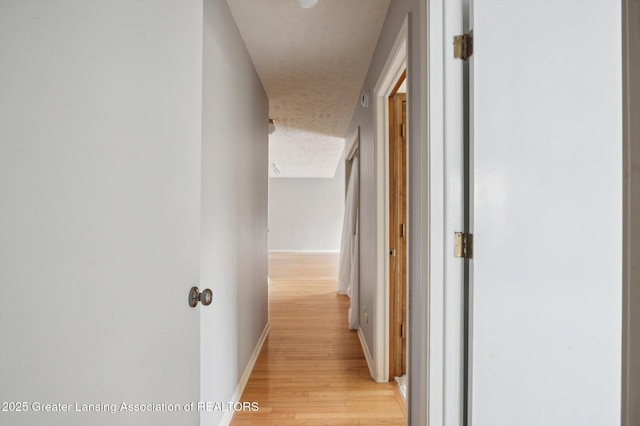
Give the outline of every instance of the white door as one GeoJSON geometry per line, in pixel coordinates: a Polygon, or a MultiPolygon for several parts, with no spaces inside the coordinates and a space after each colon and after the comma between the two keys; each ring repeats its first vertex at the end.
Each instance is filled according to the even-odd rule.
{"type": "Polygon", "coordinates": [[[54,2],[0,2],[0,11],[0,331],[0,402],[15,403],[0,407],[1,425],[199,425],[199,412],[185,411],[184,404],[198,401],[200,384],[199,311],[187,305],[188,289],[198,282],[200,233],[200,120],[202,89],[202,1],[123,2],[62,0],[54,2]]]}
{"type": "Polygon", "coordinates": [[[472,426],[612,426],[620,424],[621,292],[621,124],[620,2],[607,0],[472,0],[472,25],[475,49],[471,59],[472,161],[472,230],[474,237],[472,268],[469,419],[472,426]]]}

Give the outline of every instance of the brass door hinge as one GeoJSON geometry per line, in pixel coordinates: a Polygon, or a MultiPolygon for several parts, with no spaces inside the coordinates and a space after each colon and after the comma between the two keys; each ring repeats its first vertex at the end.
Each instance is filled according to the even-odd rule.
{"type": "Polygon", "coordinates": [[[468,33],[454,36],[453,44],[454,46],[454,58],[466,60],[473,54],[473,30],[468,33]]]}
{"type": "Polygon", "coordinates": [[[405,224],[401,224],[400,227],[400,236],[401,238],[405,238],[406,234],[406,229],[405,224]]]}
{"type": "Polygon", "coordinates": [[[473,234],[461,232],[455,232],[455,239],[454,256],[460,258],[465,258],[469,259],[472,258],[473,250],[473,234]]]}
{"type": "Polygon", "coordinates": [[[402,139],[406,139],[406,124],[404,123],[401,124],[400,135],[402,139]]]}
{"type": "Polygon", "coordinates": [[[404,323],[402,325],[401,323],[400,336],[402,339],[406,338],[406,327],[404,323]]]}

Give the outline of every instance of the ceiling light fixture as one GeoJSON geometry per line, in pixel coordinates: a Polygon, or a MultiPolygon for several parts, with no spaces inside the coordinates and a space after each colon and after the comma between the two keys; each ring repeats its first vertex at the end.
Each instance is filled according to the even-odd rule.
{"type": "Polygon", "coordinates": [[[297,2],[301,7],[306,9],[314,7],[317,4],[318,0],[297,0],[297,2]]]}
{"type": "Polygon", "coordinates": [[[268,123],[269,123],[268,127],[268,131],[269,135],[273,134],[274,133],[276,129],[275,122],[273,119],[269,118],[268,123]]]}

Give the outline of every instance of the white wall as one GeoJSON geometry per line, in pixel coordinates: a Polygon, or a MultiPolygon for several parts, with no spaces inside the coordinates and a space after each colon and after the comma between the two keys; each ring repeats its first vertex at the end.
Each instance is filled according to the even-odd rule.
{"type": "MultiPolygon", "coordinates": [[[[187,292],[199,277],[199,231],[202,46],[202,1],[12,1],[2,0],[0,10],[0,400],[67,404],[183,402],[199,400],[199,312],[186,306],[187,292]]],[[[0,413],[1,425],[197,425],[198,414],[176,415],[165,413],[0,413]]]]}
{"type": "Polygon", "coordinates": [[[342,226],[344,211],[345,183],[345,173],[344,160],[340,160],[334,178],[269,178],[269,250],[297,251],[340,251],[342,226]]]}
{"type": "MultiPolygon", "coordinates": [[[[202,400],[207,401],[230,401],[268,319],[267,282],[268,104],[266,96],[225,0],[206,0],[204,7],[204,46],[202,139],[202,287],[213,289],[214,303],[202,311],[201,325],[202,345],[202,400]]],[[[219,423],[223,413],[214,412],[203,414],[202,425],[214,425],[219,423]]]]}

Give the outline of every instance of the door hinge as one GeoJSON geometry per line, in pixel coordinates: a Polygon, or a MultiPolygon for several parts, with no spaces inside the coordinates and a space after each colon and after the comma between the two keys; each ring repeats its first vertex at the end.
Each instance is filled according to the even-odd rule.
{"type": "Polygon", "coordinates": [[[405,228],[406,230],[405,224],[401,224],[400,227],[400,234],[401,238],[405,238],[405,232],[406,234],[405,228]]]}
{"type": "Polygon", "coordinates": [[[406,327],[404,323],[402,325],[401,323],[400,336],[402,339],[406,338],[406,327]]]}
{"type": "Polygon", "coordinates": [[[460,258],[464,258],[468,259],[472,258],[473,250],[473,234],[461,232],[455,232],[455,239],[454,256],[460,258]]]}
{"type": "Polygon", "coordinates": [[[402,139],[406,139],[406,124],[404,123],[401,124],[400,135],[402,139]]]}
{"type": "Polygon", "coordinates": [[[466,60],[473,54],[473,31],[467,32],[469,33],[454,36],[453,42],[454,48],[454,58],[466,60]]]}

